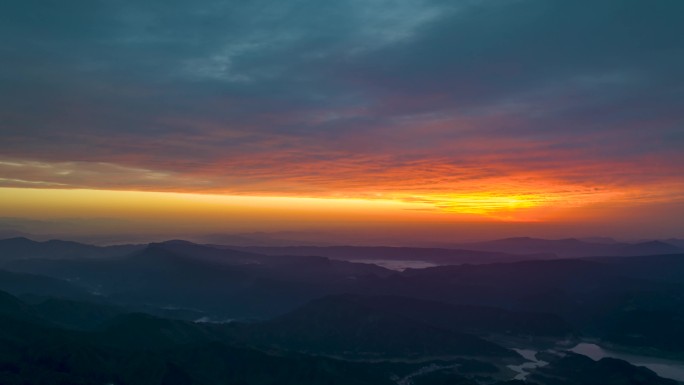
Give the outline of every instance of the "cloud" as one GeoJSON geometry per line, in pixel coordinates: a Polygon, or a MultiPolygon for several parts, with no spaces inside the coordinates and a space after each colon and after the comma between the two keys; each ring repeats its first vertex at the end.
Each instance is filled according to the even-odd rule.
{"type": "Polygon", "coordinates": [[[43,2],[27,0],[3,2],[0,8],[0,32],[8,38],[1,51],[4,63],[0,78],[1,161],[21,164],[17,167],[0,164],[1,185],[199,191],[245,194],[348,196],[394,195],[401,199],[432,199],[423,195],[483,193],[498,188],[510,196],[532,190],[564,200],[569,189],[585,196],[597,190],[628,191],[630,199],[650,197],[681,199],[679,179],[684,170],[681,99],[684,88],[684,28],[679,20],[684,4],[678,1],[551,2],[539,0],[446,2],[434,0],[254,1],[97,1],[43,2]]]}

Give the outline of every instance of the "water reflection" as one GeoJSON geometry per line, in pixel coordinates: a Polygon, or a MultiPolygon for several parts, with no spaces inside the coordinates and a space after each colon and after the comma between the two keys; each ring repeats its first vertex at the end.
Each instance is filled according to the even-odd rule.
{"type": "Polygon", "coordinates": [[[387,269],[398,271],[402,271],[410,268],[415,269],[420,269],[430,267],[438,266],[437,264],[430,262],[418,260],[396,260],[374,259],[365,259],[361,260],[349,260],[349,262],[364,263],[369,263],[377,265],[383,267],[387,269]]]}
{"type": "Polygon", "coordinates": [[[584,355],[594,360],[599,360],[606,357],[620,359],[628,362],[634,365],[647,367],[662,377],[673,379],[679,381],[684,381],[684,362],[671,360],[662,359],[651,357],[612,351],[595,344],[589,343],[580,343],[569,350],[576,353],[584,355]]]}
{"type": "Polygon", "coordinates": [[[529,361],[519,365],[508,365],[508,368],[516,372],[516,376],[512,379],[517,380],[525,380],[529,374],[531,372],[535,369],[546,365],[549,363],[537,359],[536,356],[537,351],[528,349],[514,349],[513,350],[520,354],[524,358],[529,361]]]}

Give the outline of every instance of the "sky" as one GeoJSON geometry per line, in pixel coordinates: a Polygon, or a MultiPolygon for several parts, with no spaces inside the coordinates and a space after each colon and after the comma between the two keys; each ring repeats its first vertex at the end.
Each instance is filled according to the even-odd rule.
{"type": "Polygon", "coordinates": [[[196,0],[5,0],[0,3],[0,205],[0,227],[40,231],[30,223],[70,221],[69,232],[156,232],[277,231],[298,229],[425,232],[447,237],[493,238],[522,234],[552,237],[595,235],[622,237],[684,237],[684,1],[676,0],[335,0],[196,0]]]}

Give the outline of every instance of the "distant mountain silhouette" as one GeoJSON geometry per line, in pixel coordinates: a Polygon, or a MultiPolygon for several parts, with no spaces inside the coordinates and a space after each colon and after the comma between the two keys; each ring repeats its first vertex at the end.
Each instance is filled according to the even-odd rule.
{"type": "Polygon", "coordinates": [[[557,240],[552,240],[524,237],[517,237],[484,242],[460,244],[456,246],[466,249],[493,252],[502,252],[523,254],[536,253],[551,253],[561,257],[621,256],[666,254],[684,252],[684,249],[658,241],[633,244],[613,242],[589,242],[572,238],[557,240]]]}
{"type": "Polygon", "coordinates": [[[640,243],[622,246],[617,251],[615,255],[620,256],[643,256],[652,255],[671,254],[682,253],[683,249],[668,243],[660,241],[649,241],[640,243]]]}
{"type": "Polygon", "coordinates": [[[392,260],[403,261],[412,260],[425,261],[443,265],[495,263],[575,257],[604,256],[632,256],[666,254],[684,252],[682,248],[660,241],[653,241],[634,244],[623,243],[602,239],[597,242],[590,242],[576,239],[550,240],[524,237],[455,245],[454,248],[390,247],[380,246],[373,247],[363,246],[292,246],[278,247],[256,246],[249,247],[229,246],[215,246],[269,255],[295,255],[306,256],[317,255],[335,259],[364,261],[383,260],[392,260]]]}
{"type": "MultiPolygon", "coordinates": [[[[375,260],[396,260],[400,261],[413,260],[432,262],[436,264],[462,264],[469,263],[473,264],[503,262],[536,259],[551,259],[557,256],[552,253],[538,253],[519,255],[502,252],[476,251],[472,250],[431,248],[403,247],[390,247],[378,246],[374,247],[360,246],[327,246],[323,247],[311,246],[291,246],[287,247],[240,247],[236,249],[269,255],[277,255],[322,256],[333,259],[346,260],[367,261],[371,263],[375,260]]],[[[230,245],[225,248],[235,248],[230,245]]]]}
{"type": "Polygon", "coordinates": [[[594,237],[587,237],[577,238],[581,241],[589,243],[596,243],[611,244],[618,243],[615,239],[608,237],[604,237],[596,236],[594,237]]]}
{"type": "Polygon", "coordinates": [[[21,237],[29,238],[33,236],[32,235],[28,233],[21,231],[10,229],[0,229],[0,239],[18,238],[21,237]]]}
{"type": "Polygon", "coordinates": [[[0,263],[12,260],[33,258],[52,259],[100,258],[106,258],[122,256],[132,253],[143,248],[143,245],[132,245],[110,246],[103,247],[83,244],[76,242],[57,240],[53,240],[42,242],[35,241],[22,237],[5,239],[0,240],[0,263]]]}
{"type": "MultiPolygon", "coordinates": [[[[351,293],[360,298],[347,305],[384,315],[392,314],[402,319],[450,333],[542,337],[559,337],[578,334],[598,338],[621,345],[646,347],[675,354],[684,353],[684,340],[678,320],[684,319],[684,254],[516,261],[508,263],[466,264],[394,272],[368,263],[355,263],[318,256],[272,255],[200,245],[182,241],[170,241],[150,245],[125,256],[94,258],[42,259],[22,258],[5,261],[5,267],[15,272],[0,272],[0,287],[19,295],[56,296],[114,305],[127,311],[142,311],[171,318],[216,320],[235,319],[264,319],[286,314],[319,297],[351,293]],[[387,298],[373,303],[375,297],[387,298]]],[[[62,303],[64,310],[95,321],[109,310],[80,308],[62,303]]],[[[648,250],[671,250],[666,242],[646,242],[630,246],[624,253],[648,250]]],[[[557,245],[559,241],[542,241],[519,238],[500,242],[528,245],[534,243],[557,245]]],[[[55,316],[66,327],[79,324],[77,319],[61,317],[55,316]]],[[[564,240],[563,244],[582,246],[586,243],[576,240],[564,240]]],[[[379,248],[389,253],[404,253],[402,248],[379,248]]],[[[624,244],[605,244],[600,247],[624,247],[624,244]]],[[[33,244],[26,240],[13,240],[21,244],[33,244]]]]}
{"type": "Polygon", "coordinates": [[[496,247],[520,245],[529,249],[568,247],[576,255],[591,250],[617,251],[624,256],[506,260],[522,256],[508,253],[441,249],[346,247],[315,248],[337,254],[335,259],[313,255],[267,255],[248,250],[209,246],[176,240],[132,247],[104,248],[63,241],[38,242],[18,238],[0,241],[4,269],[0,273],[0,291],[0,384],[9,384],[223,384],[327,384],[502,385],[514,375],[505,365],[522,364],[523,358],[508,347],[536,349],[553,345],[553,350],[537,353],[548,365],[530,370],[526,383],[541,385],[599,384],[675,384],[621,360],[605,359],[597,361],[563,351],[563,345],[584,337],[609,346],[671,357],[684,356],[684,253],[662,253],[679,249],[667,242],[651,241],[632,244],[605,242],[601,244],[572,239],[553,241],[519,238],[496,241],[496,247]],[[395,271],[369,264],[342,260],[355,253],[358,260],[413,258],[421,254],[437,260],[504,258],[505,263],[472,263],[395,271]]]}
{"type": "Polygon", "coordinates": [[[673,245],[682,249],[684,249],[684,239],[672,238],[664,240],[665,244],[666,243],[673,245]]]}

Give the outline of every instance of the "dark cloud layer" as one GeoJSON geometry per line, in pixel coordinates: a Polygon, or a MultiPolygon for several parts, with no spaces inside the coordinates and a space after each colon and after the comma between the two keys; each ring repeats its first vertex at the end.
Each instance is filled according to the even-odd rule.
{"type": "Polygon", "coordinates": [[[634,190],[629,199],[653,195],[667,186],[664,200],[681,200],[684,149],[684,2],[677,0],[606,0],[602,1],[494,0],[443,1],[433,0],[253,1],[9,0],[0,3],[1,67],[0,76],[0,184],[7,186],[64,186],[272,194],[370,196],[376,192],[441,193],[491,190],[491,184],[507,181],[509,189],[517,193],[540,186],[555,194],[574,188],[582,192],[608,188],[634,190]]]}

